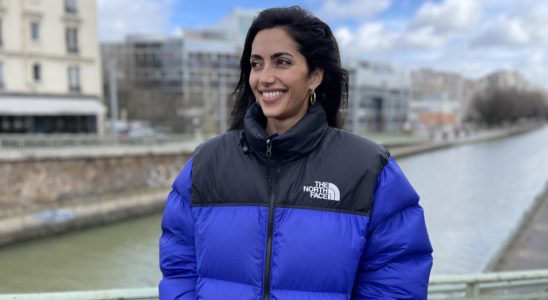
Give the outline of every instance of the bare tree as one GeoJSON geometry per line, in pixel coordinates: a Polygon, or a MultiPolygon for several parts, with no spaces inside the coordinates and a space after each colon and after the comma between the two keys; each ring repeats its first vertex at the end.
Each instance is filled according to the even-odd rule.
{"type": "Polygon", "coordinates": [[[506,122],[513,122],[525,118],[548,119],[548,103],[546,98],[541,92],[512,89],[497,89],[477,94],[472,101],[471,109],[468,113],[468,118],[475,121],[485,123],[489,126],[497,125],[506,122]]]}

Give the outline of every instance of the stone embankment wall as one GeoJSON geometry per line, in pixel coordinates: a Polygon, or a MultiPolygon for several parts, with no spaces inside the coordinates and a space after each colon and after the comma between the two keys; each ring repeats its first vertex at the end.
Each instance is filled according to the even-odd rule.
{"type": "Polygon", "coordinates": [[[148,147],[134,148],[120,148],[82,149],[61,149],[30,153],[20,152],[0,152],[0,217],[46,209],[83,204],[87,201],[101,201],[101,196],[123,194],[129,191],[136,191],[169,186],[184,165],[191,151],[183,147],[161,148],[148,147]]]}
{"type": "MultiPolygon", "coordinates": [[[[189,142],[180,144],[153,146],[135,146],[67,148],[15,151],[0,151],[0,218],[7,216],[60,207],[85,204],[90,201],[96,201],[106,194],[115,197],[117,193],[122,196],[129,191],[138,191],[169,186],[199,142],[189,142]]],[[[394,157],[400,157],[465,143],[475,142],[504,137],[533,129],[536,126],[523,126],[515,128],[491,131],[440,143],[426,143],[393,149],[389,149],[394,157]]]]}
{"type": "MultiPolygon", "coordinates": [[[[113,222],[124,219],[160,211],[169,190],[169,186],[179,172],[198,143],[194,142],[156,146],[136,146],[68,148],[16,151],[0,150],[0,246],[28,239],[47,236],[71,230],[113,222]]],[[[392,154],[396,158],[466,143],[472,143],[511,135],[534,129],[535,125],[517,128],[493,131],[441,143],[426,143],[407,147],[389,148],[392,154]]]]}

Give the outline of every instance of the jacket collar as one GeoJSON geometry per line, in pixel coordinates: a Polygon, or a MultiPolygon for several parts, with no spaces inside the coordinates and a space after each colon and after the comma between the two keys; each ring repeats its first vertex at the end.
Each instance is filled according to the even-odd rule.
{"type": "Polygon", "coordinates": [[[324,110],[321,104],[317,104],[313,106],[309,107],[307,114],[284,134],[280,135],[275,134],[270,136],[266,133],[264,123],[264,116],[261,109],[257,104],[253,103],[246,113],[244,120],[244,126],[245,138],[251,149],[260,156],[266,158],[266,147],[267,139],[272,139],[272,158],[278,160],[290,160],[298,158],[310,152],[319,144],[323,137],[328,126],[324,110]]]}

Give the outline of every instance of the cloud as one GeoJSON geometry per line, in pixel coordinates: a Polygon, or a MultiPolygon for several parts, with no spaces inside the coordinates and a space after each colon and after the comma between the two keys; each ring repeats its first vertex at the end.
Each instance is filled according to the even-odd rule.
{"type": "Polygon", "coordinates": [[[424,26],[415,30],[407,32],[402,38],[402,45],[404,45],[406,49],[416,49],[429,50],[438,49],[442,47],[446,44],[449,39],[447,36],[436,34],[436,29],[432,26],[424,26]]]}
{"type": "Polygon", "coordinates": [[[334,33],[339,43],[340,47],[345,55],[354,58],[366,54],[378,54],[392,51],[399,38],[399,33],[389,30],[384,23],[378,22],[368,22],[362,24],[355,33],[347,27],[338,28],[334,33]]]}
{"type": "Polygon", "coordinates": [[[501,12],[486,23],[476,36],[471,41],[471,46],[479,48],[494,48],[501,47],[517,49],[545,45],[548,38],[548,25],[546,21],[548,18],[548,3],[544,1],[533,1],[528,6],[516,5],[507,9],[512,11],[511,15],[506,12],[501,12]]]}
{"type": "Polygon", "coordinates": [[[439,34],[450,34],[467,32],[475,28],[481,19],[482,13],[481,7],[476,0],[446,0],[446,1],[439,3],[426,2],[419,10],[410,24],[410,29],[432,28],[432,31],[439,34]]]}
{"type": "Polygon", "coordinates": [[[386,22],[378,22],[365,21],[353,33],[348,29],[338,33],[344,40],[354,39],[351,43],[347,42],[343,44],[352,44],[353,53],[365,52],[370,53],[394,53],[400,51],[425,51],[442,49],[455,38],[473,31],[481,19],[482,9],[475,1],[467,0],[447,0],[440,3],[425,2],[418,10],[414,16],[410,16],[403,26],[386,26],[386,22]]]}
{"type": "Polygon", "coordinates": [[[476,47],[487,47],[485,48],[494,47],[518,47],[528,45],[531,40],[531,34],[523,22],[519,19],[510,17],[503,15],[498,17],[475,37],[471,41],[471,46],[476,47]]]}
{"type": "Polygon", "coordinates": [[[471,34],[477,27],[481,20],[482,14],[482,7],[474,0],[447,0],[439,3],[426,2],[421,6],[415,15],[411,18],[401,39],[400,47],[409,50],[439,50],[451,43],[455,39],[471,34]]]}
{"type": "Polygon", "coordinates": [[[129,34],[165,34],[173,30],[170,26],[169,21],[171,15],[172,9],[175,4],[175,0],[98,0],[97,4],[98,10],[99,35],[100,41],[108,41],[123,40],[129,34]]]}
{"type": "Polygon", "coordinates": [[[530,80],[544,85],[545,88],[548,81],[548,70],[546,67],[548,64],[548,50],[544,49],[535,49],[524,55],[521,59],[517,61],[517,64],[523,68],[525,76],[530,80]]]}
{"type": "Polygon", "coordinates": [[[398,34],[390,31],[386,28],[384,24],[379,22],[373,22],[364,24],[359,28],[358,33],[358,44],[363,51],[374,52],[378,52],[391,51],[395,43],[398,38],[398,34]]]}
{"type": "Polygon", "coordinates": [[[354,35],[352,31],[347,27],[343,26],[338,28],[334,31],[334,34],[338,42],[340,48],[349,48],[351,44],[354,39],[354,35]]]}
{"type": "Polygon", "coordinates": [[[340,44],[343,55],[387,62],[408,69],[423,67],[456,72],[470,78],[478,78],[499,69],[510,69],[518,71],[532,82],[548,88],[548,21],[548,0],[528,0],[526,5],[519,0],[444,0],[440,2],[425,1],[413,14],[398,17],[399,24],[393,25],[386,19],[380,19],[372,14],[370,18],[362,19],[357,27],[348,26],[337,28],[334,32],[340,44]]]}
{"type": "Polygon", "coordinates": [[[351,0],[347,1],[335,0],[326,0],[323,5],[318,14],[327,19],[341,19],[354,18],[361,19],[369,17],[383,11],[389,7],[392,1],[388,0],[351,0]]]}

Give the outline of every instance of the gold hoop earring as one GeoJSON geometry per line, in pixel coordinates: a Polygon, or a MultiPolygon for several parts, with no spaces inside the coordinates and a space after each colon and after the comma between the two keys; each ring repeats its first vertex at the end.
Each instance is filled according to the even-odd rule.
{"type": "Polygon", "coordinates": [[[310,105],[313,106],[316,102],[316,95],[315,90],[312,90],[312,91],[309,98],[310,105]]]}

